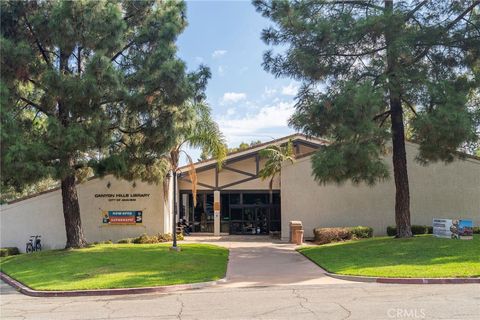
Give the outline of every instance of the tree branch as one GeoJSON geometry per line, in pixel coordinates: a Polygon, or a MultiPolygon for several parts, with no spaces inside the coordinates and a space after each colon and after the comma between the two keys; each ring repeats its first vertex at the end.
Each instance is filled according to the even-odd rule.
{"type": "Polygon", "coordinates": [[[389,110],[388,110],[384,112],[375,116],[374,116],[372,120],[374,120],[374,121],[379,119],[381,117],[387,115],[388,115],[392,112],[389,110]]]}
{"type": "Polygon", "coordinates": [[[130,47],[135,43],[135,40],[133,40],[131,41],[127,44],[118,52],[111,58],[111,61],[115,61],[118,56],[122,55],[124,51],[128,49],[130,47]]]}
{"type": "Polygon", "coordinates": [[[366,51],[359,53],[343,54],[338,52],[330,54],[322,54],[318,56],[325,57],[332,56],[332,55],[344,57],[360,57],[366,55],[372,54],[386,49],[387,47],[388,46],[384,46],[379,48],[378,48],[368,51],[366,51]]]}
{"type": "MultiPolygon", "coordinates": [[[[472,10],[477,6],[480,5],[480,0],[476,0],[471,5],[452,21],[448,24],[442,32],[434,37],[435,38],[446,32],[454,26],[459,21],[472,10]]],[[[413,60],[410,64],[411,65],[415,64],[417,62],[425,56],[432,47],[434,45],[429,45],[416,57],[413,60]]]]}
{"type": "Polygon", "coordinates": [[[38,104],[33,102],[32,101],[28,99],[23,97],[20,97],[18,98],[25,102],[29,105],[34,107],[38,110],[49,116],[54,116],[53,114],[49,112],[44,108],[38,104]]]}
{"type": "Polygon", "coordinates": [[[346,0],[342,1],[328,1],[324,4],[331,4],[335,5],[340,4],[344,5],[345,4],[350,4],[357,5],[383,11],[385,10],[383,7],[375,5],[369,2],[362,0],[346,0]]]}
{"type": "Polygon", "coordinates": [[[412,112],[417,116],[418,116],[417,112],[416,111],[413,107],[408,101],[403,98],[400,99],[404,102],[405,102],[412,112]]]}
{"type": "Polygon", "coordinates": [[[407,21],[414,16],[414,14],[426,4],[428,3],[428,0],[425,0],[421,2],[414,8],[409,12],[407,14],[405,17],[404,21],[407,21]]]}
{"type": "Polygon", "coordinates": [[[26,23],[27,26],[36,43],[36,44],[44,59],[48,66],[52,67],[51,66],[50,60],[46,52],[40,43],[37,37],[34,32],[32,27],[28,20],[26,13],[24,16],[26,23]]]}

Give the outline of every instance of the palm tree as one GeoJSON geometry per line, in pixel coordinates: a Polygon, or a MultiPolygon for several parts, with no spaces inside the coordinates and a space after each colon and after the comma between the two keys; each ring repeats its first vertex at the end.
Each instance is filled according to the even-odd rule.
{"type": "MultiPolygon", "coordinates": [[[[171,148],[162,158],[167,161],[169,167],[168,170],[169,175],[173,177],[174,195],[173,204],[174,208],[173,217],[173,248],[177,250],[176,231],[177,199],[176,193],[177,177],[180,157],[182,153],[186,156],[190,168],[188,173],[191,181],[193,198],[193,205],[196,206],[196,183],[197,179],[195,169],[192,158],[183,148],[188,147],[202,149],[203,153],[210,155],[217,160],[219,168],[226,157],[227,152],[225,139],[223,135],[220,131],[217,123],[213,120],[209,106],[202,102],[189,102],[182,110],[175,123],[174,142],[171,148]]],[[[164,190],[166,190],[164,182],[164,190]]]]}
{"type": "Polygon", "coordinates": [[[293,144],[291,140],[285,145],[281,146],[273,145],[265,148],[259,152],[260,157],[266,159],[265,166],[259,171],[259,175],[262,180],[270,179],[269,183],[270,197],[270,204],[272,201],[273,183],[276,176],[281,176],[281,171],[282,165],[285,161],[289,161],[292,164],[295,160],[295,156],[293,148],[293,144]]]}

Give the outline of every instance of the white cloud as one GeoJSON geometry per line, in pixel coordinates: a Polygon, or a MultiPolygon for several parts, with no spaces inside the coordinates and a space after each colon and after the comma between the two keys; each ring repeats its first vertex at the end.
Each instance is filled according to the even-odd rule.
{"type": "Polygon", "coordinates": [[[297,94],[299,87],[293,83],[291,83],[287,86],[282,87],[282,89],[281,93],[284,95],[293,96],[297,94]]]}
{"type": "Polygon", "coordinates": [[[215,58],[219,58],[223,56],[227,53],[227,50],[215,50],[212,54],[212,58],[217,59],[215,58]]]}
{"type": "Polygon", "coordinates": [[[294,112],[294,103],[282,101],[274,105],[266,106],[256,110],[258,112],[246,114],[243,118],[233,119],[229,117],[224,117],[217,120],[221,130],[226,137],[230,145],[235,145],[242,141],[254,140],[259,139],[264,140],[268,140],[273,137],[277,138],[291,133],[294,131],[288,128],[288,120],[294,112]]]}
{"type": "Polygon", "coordinates": [[[225,72],[225,71],[224,67],[220,65],[219,67],[218,65],[218,72],[220,76],[224,76],[225,72]]]}
{"type": "Polygon", "coordinates": [[[222,98],[222,103],[235,103],[240,101],[246,99],[247,95],[245,93],[229,92],[225,92],[222,98]]]}
{"type": "Polygon", "coordinates": [[[262,94],[262,98],[267,98],[271,97],[277,93],[277,89],[273,88],[269,88],[267,85],[264,90],[264,93],[262,94]]]}

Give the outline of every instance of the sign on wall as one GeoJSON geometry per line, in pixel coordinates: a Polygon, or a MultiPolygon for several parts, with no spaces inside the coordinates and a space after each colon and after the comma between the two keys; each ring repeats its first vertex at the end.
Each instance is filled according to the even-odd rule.
{"type": "Polygon", "coordinates": [[[115,201],[119,202],[120,201],[137,201],[137,199],[142,199],[151,197],[149,193],[142,193],[144,194],[138,193],[103,193],[101,194],[94,194],[94,198],[99,198],[106,199],[110,202],[115,201]]]}
{"type": "Polygon", "coordinates": [[[142,217],[143,211],[103,211],[103,224],[112,224],[117,225],[119,224],[126,225],[142,223],[142,217]]]}
{"type": "Polygon", "coordinates": [[[465,219],[441,219],[433,218],[433,233],[435,237],[457,239],[464,239],[468,240],[473,238],[473,221],[465,219]]]}

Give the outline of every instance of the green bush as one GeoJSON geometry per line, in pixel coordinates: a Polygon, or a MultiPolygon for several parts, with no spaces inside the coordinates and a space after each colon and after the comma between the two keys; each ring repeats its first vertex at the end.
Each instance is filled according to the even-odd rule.
{"type": "Polygon", "coordinates": [[[97,241],[96,241],[92,243],[94,244],[92,245],[97,245],[101,243],[97,241]]]}
{"type": "Polygon", "coordinates": [[[139,244],[149,244],[158,243],[159,241],[158,237],[156,236],[149,236],[146,234],[142,234],[141,236],[133,239],[132,242],[132,243],[139,244]]]}
{"type": "Polygon", "coordinates": [[[315,228],[314,231],[314,237],[315,235],[314,241],[318,244],[325,244],[336,241],[341,241],[348,240],[352,238],[352,233],[350,228],[315,228]]]}
{"type": "MultiPolygon", "coordinates": [[[[159,242],[168,242],[173,240],[172,235],[169,233],[165,234],[158,234],[157,237],[159,242]]],[[[177,238],[178,240],[178,235],[177,238]]]]}
{"type": "Polygon", "coordinates": [[[355,227],[345,227],[323,228],[318,228],[314,229],[314,241],[318,244],[324,244],[336,241],[343,241],[353,239],[369,238],[373,236],[373,228],[369,227],[361,226],[355,227]]]}
{"type": "Polygon", "coordinates": [[[104,243],[102,244],[113,244],[113,241],[111,240],[107,240],[102,242],[104,243]]]}
{"type": "Polygon", "coordinates": [[[349,228],[351,232],[354,237],[359,239],[362,238],[371,238],[373,235],[373,228],[369,227],[361,226],[356,226],[358,227],[353,227],[349,228]]]}
{"type": "MultiPolygon", "coordinates": [[[[428,234],[430,230],[426,225],[411,225],[412,234],[415,235],[417,235],[428,234]]],[[[390,236],[396,236],[397,232],[396,230],[396,226],[388,226],[387,229],[387,235],[390,236]]],[[[433,227],[431,232],[433,233],[433,227]]]]}
{"type": "Polygon", "coordinates": [[[478,227],[473,227],[473,233],[476,234],[480,234],[480,226],[476,226],[478,227]]]}
{"type": "MultiPolygon", "coordinates": [[[[136,238],[130,239],[125,239],[119,240],[118,244],[119,243],[125,243],[146,244],[151,244],[156,243],[169,242],[173,240],[172,235],[169,233],[165,234],[160,234],[152,236],[146,235],[148,234],[143,234],[140,236],[136,238]],[[130,241],[131,242],[126,242],[126,241],[130,241]]],[[[183,235],[179,234],[178,236],[177,234],[177,240],[184,240],[184,239],[183,235]]]]}
{"type": "Polygon", "coordinates": [[[387,235],[390,236],[396,236],[397,231],[396,230],[396,226],[387,226],[387,235]]]}
{"type": "Polygon", "coordinates": [[[116,242],[119,244],[127,244],[132,243],[132,239],[130,238],[124,238],[126,239],[121,239],[116,242]]]}
{"type": "MultiPolygon", "coordinates": [[[[168,233],[166,234],[158,234],[159,243],[160,242],[166,242],[173,241],[173,239],[172,234],[168,233]]],[[[184,240],[184,235],[180,233],[178,234],[177,235],[177,240],[184,240]]]]}
{"type": "Polygon", "coordinates": [[[4,257],[8,256],[17,255],[20,253],[18,248],[16,247],[6,247],[4,248],[0,248],[0,257],[4,257]]]}
{"type": "Polygon", "coordinates": [[[412,234],[415,235],[428,234],[428,227],[425,225],[413,225],[411,226],[412,232],[412,234]]]}
{"type": "Polygon", "coordinates": [[[427,226],[427,233],[429,234],[433,234],[433,226],[427,226]]]}

